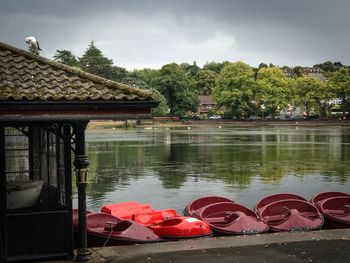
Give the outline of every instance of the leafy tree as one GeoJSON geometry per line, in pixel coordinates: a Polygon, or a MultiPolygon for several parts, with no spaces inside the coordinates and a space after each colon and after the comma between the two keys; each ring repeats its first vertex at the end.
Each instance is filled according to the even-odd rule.
{"type": "Polygon", "coordinates": [[[212,93],[213,88],[214,90],[216,80],[218,76],[217,73],[213,72],[214,71],[204,69],[197,72],[197,73],[191,80],[191,90],[196,92],[199,95],[211,95],[212,93]]]}
{"type": "Polygon", "coordinates": [[[167,103],[170,109],[170,115],[181,115],[188,111],[195,111],[198,105],[198,97],[194,93],[189,90],[189,81],[186,75],[179,65],[172,63],[163,66],[160,71],[158,76],[154,83],[154,87],[158,90],[164,95],[167,100],[167,103]]]}
{"type": "Polygon", "coordinates": [[[323,104],[329,99],[330,95],[327,91],[327,87],[325,83],[318,79],[314,77],[310,76],[303,76],[295,80],[297,81],[295,83],[296,100],[304,109],[308,116],[309,116],[310,111],[316,107],[320,110],[321,115],[324,116],[325,114],[325,110],[326,104],[323,104]]]}
{"type": "Polygon", "coordinates": [[[262,62],[261,62],[258,67],[259,69],[264,68],[268,68],[268,65],[262,62]]]}
{"type": "Polygon", "coordinates": [[[230,63],[226,61],[221,63],[219,62],[211,61],[213,62],[207,62],[203,67],[203,69],[205,69],[213,71],[217,73],[218,74],[220,73],[224,66],[228,63],[230,63]]]}
{"type": "Polygon", "coordinates": [[[134,70],[132,73],[135,79],[138,79],[138,81],[142,81],[145,85],[146,88],[152,88],[154,85],[154,81],[158,78],[159,74],[159,70],[150,69],[144,68],[146,69],[138,70],[134,70]]]}
{"type": "Polygon", "coordinates": [[[53,57],[55,61],[68,65],[68,66],[77,67],[79,62],[75,55],[69,50],[56,50],[56,52],[54,56],[53,57]]]}
{"type": "Polygon", "coordinates": [[[303,76],[303,70],[301,66],[297,66],[293,68],[293,72],[294,76],[299,77],[303,76]]]}
{"type": "Polygon", "coordinates": [[[326,62],[319,64],[314,65],[314,67],[318,67],[322,69],[323,71],[328,72],[334,72],[336,69],[334,65],[331,61],[326,61],[326,62]]]}
{"type": "Polygon", "coordinates": [[[155,100],[159,102],[159,104],[156,108],[152,110],[153,115],[158,116],[163,116],[167,114],[169,110],[166,99],[158,90],[152,89],[154,101],[155,100]]]}
{"type": "Polygon", "coordinates": [[[280,107],[286,107],[289,102],[291,98],[291,94],[290,81],[280,69],[275,67],[267,68],[263,67],[258,71],[257,80],[258,91],[257,92],[257,100],[266,107],[266,111],[273,114],[280,107]]]}
{"type": "Polygon", "coordinates": [[[346,114],[345,113],[348,109],[350,101],[350,75],[349,70],[348,70],[344,68],[340,68],[339,70],[330,74],[329,75],[329,82],[335,98],[337,98],[341,100],[341,105],[343,113],[344,116],[346,114]]]}
{"type": "Polygon", "coordinates": [[[192,78],[195,74],[196,76],[197,72],[201,69],[197,66],[196,61],[194,61],[192,65],[191,65],[187,63],[181,63],[180,66],[185,72],[187,77],[190,78],[192,78]]]}
{"type": "Polygon", "coordinates": [[[264,68],[268,68],[268,65],[262,62],[261,62],[258,67],[258,69],[264,68]]]}
{"type": "Polygon", "coordinates": [[[228,109],[232,111],[232,114],[245,115],[253,110],[255,104],[254,99],[256,88],[256,83],[254,80],[254,73],[252,68],[248,65],[242,62],[237,62],[233,63],[227,63],[219,75],[213,92],[215,99],[219,106],[224,106],[228,109]]]}
{"type": "Polygon", "coordinates": [[[113,75],[117,72],[113,72],[113,61],[104,56],[101,51],[95,46],[94,41],[91,41],[88,48],[83,55],[79,60],[79,66],[84,70],[90,73],[110,79],[113,79],[113,75]]]}

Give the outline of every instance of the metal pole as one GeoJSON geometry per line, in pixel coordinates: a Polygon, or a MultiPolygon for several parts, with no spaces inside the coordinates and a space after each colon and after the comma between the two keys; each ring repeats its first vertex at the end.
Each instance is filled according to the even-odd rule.
{"type": "Polygon", "coordinates": [[[5,156],[5,139],[4,126],[0,124],[0,191],[1,189],[0,196],[0,210],[1,208],[0,215],[0,262],[2,263],[6,262],[7,254],[7,248],[6,217],[6,211],[7,203],[6,199],[7,195],[6,186],[6,170],[5,163],[6,165],[5,156]]]}
{"type": "Polygon", "coordinates": [[[87,175],[89,162],[86,154],[85,153],[85,131],[87,122],[80,122],[75,124],[74,129],[76,142],[75,143],[75,158],[74,163],[76,174],[76,181],[78,189],[78,202],[79,218],[78,247],[77,252],[76,261],[88,261],[90,258],[90,253],[87,247],[87,241],[86,218],[86,197],[87,175]]]}

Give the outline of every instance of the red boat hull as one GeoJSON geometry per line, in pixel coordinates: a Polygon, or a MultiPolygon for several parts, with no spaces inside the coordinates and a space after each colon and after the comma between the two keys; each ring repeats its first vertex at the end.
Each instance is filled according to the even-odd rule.
{"type": "Polygon", "coordinates": [[[243,206],[236,203],[230,202],[221,202],[205,206],[200,214],[200,218],[204,221],[208,223],[213,231],[220,234],[232,235],[235,234],[253,234],[262,233],[268,231],[268,227],[265,223],[260,221],[255,213],[251,210],[243,206]]]}
{"type": "Polygon", "coordinates": [[[264,206],[260,211],[260,218],[269,226],[272,231],[309,231],[321,228],[324,222],[323,217],[315,206],[311,204],[306,201],[294,199],[288,199],[286,200],[277,201],[264,206]]]}
{"type": "Polygon", "coordinates": [[[235,202],[227,198],[219,196],[205,196],[192,201],[190,204],[188,204],[184,210],[184,214],[191,217],[200,218],[200,214],[201,212],[206,206],[211,205],[216,203],[225,202],[230,202],[234,203],[235,202]]]}
{"type": "Polygon", "coordinates": [[[346,228],[350,227],[350,196],[344,196],[338,196],[331,198],[326,199],[318,202],[320,212],[322,213],[327,220],[327,227],[332,228],[346,228]]]}
{"type": "Polygon", "coordinates": [[[256,205],[254,209],[255,213],[259,216],[262,209],[268,205],[275,202],[285,200],[298,200],[307,201],[306,199],[300,196],[295,194],[283,193],[281,194],[277,194],[268,196],[260,200],[256,205]]]}
{"type": "Polygon", "coordinates": [[[190,217],[185,217],[179,216],[163,220],[153,225],[150,225],[149,228],[154,231],[154,233],[163,238],[178,239],[189,238],[193,238],[207,236],[213,235],[212,234],[211,230],[208,224],[198,219],[190,217]]]}
{"type": "MultiPolygon", "coordinates": [[[[160,241],[160,238],[152,231],[143,225],[130,220],[122,220],[109,214],[103,213],[88,213],[87,216],[87,232],[88,246],[99,246],[118,245],[138,243],[155,242],[160,241]]],[[[77,230],[78,224],[77,217],[73,217],[73,225],[77,230]]],[[[73,214],[77,215],[77,210],[73,214]]]]}

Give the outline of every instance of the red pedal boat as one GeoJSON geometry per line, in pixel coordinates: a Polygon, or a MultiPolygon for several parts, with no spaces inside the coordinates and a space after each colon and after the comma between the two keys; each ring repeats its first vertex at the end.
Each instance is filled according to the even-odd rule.
{"type": "Polygon", "coordinates": [[[124,219],[131,220],[134,214],[150,212],[154,211],[150,204],[142,204],[135,202],[131,201],[129,202],[125,202],[112,204],[104,205],[100,211],[117,217],[121,219],[124,219]]]}
{"type": "Polygon", "coordinates": [[[205,206],[202,210],[200,214],[200,218],[204,221],[208,223],[213,231],[217,233],[224,234],[253,234],[262,233],[268,231],[268,227],[265,223],[260,221],[255,213],[251,210],[239,204],[235,203],[231,201],[232,202],[221,202],[210,205],[205,206]]]}
{"type": "Polygon", "coordinates": [[[185,217],[179,216],[176,217],[165,219],[156,223],[152,225],[148,226],[154,233],[163,238],[177,239],[188,238],[192,238],[199,237],[208,236],[212,235],[212,231],[207,223],[192,217],[185,217]]]}
{"type": "Polygon", "coordinates": [[[323,217],[315,206],[308,202],[303,200],[293,199],[287,199],[274,202],[264,206],[259,210],[260,217],[269,227],[273,231],[309,231],[321,228],[323,224],[323,217]]]}
{"type": "MultiPolygon", "coordinates": [[[[154,232],[143,225],[130,220],[122,220],[109,214],[103,213],[93,213],[89,212],[87,215],[87,230],[88,246],[94,246],[117,245],[136,243],[155,242],[160,241],[160,238],[154,232]]],[[[76,229],[78,227],[78,223],[77,210],[73,212],[73,225],[76,229]]]]}
{"type": "Polygon", "coordinates": [[[200,218],[200,214],[204,207],[211,205],[215,203],[226,202],[230,202],[234,203],[235,202],[227,198],[219,196],[206,196],[194,200],[189,204],[188,204],[184,210],[184,214],[191,217],[200,218]]]}
{"type": "Polygon", "coordinates": [[[350,194],[341,192],[322,192],[312,197],[310,201],[313,204],[318,208],[320,209],[321,202],[322,202],[330,198],[339,197],[350,197],[350,194]]]}
{"type": "Polygon", "coordinates": [[[345,228],[350,227],[350,195],[346,193],[338,192],[325,192],[314,196],[311,200],[312,203],[313,201],[321,213],[322,213],[326,220],[326,226],[330,228],[345,228]]]}
{"type": "Polygon", "coordinates": [[[268,196],[260,200],[256,205],[254,209],[255,213],[260,217],[260,213],[263,208],[268,205],[277,201],[288,200],[298,200],[307,201],[306,199],[300,196],[295,194],[283,193],[281,194],[276,194],[268,196]]]}

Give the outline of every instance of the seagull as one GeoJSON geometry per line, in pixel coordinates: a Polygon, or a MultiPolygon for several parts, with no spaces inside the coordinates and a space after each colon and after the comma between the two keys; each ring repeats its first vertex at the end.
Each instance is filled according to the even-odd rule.
{"type": "Polygon", "coordinates": [[[25,42],[32,48],[36,50],[43,50],[40,47],[38,42],[35,37],[31,36],[25,38],[25,42]]]}

